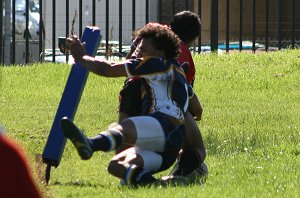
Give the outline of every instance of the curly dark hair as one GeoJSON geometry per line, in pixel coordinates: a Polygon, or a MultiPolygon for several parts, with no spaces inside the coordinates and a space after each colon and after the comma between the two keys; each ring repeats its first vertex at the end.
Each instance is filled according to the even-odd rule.
{"type": "Polygon", "coordinates": [[[137,37],[151,39],[151,41],[154,47],[158,50],[163,50],[167,59],[176,59],[178,56],[180,52],[180,40],[176,34],[168,27],[157,23],[149,23],[142,28],[136,31],[134,34],[137,37]]]}
{"type": "Polygon", "coordinates": [[[192,12],[188,11],[183,11],[174,15],[170,22],[170,27],[173,32],[178,35],[182,42],[187,43],[195,40],[199,34],[200,32],[201,24],[199,16],[192,12]]]}

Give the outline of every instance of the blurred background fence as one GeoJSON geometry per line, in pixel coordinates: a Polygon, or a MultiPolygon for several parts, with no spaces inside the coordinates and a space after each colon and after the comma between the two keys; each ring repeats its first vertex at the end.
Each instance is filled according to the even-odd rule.
{"type": "Polygon", "coordinates": [[[55,62],[68,62],[69,58],[58,49],[59,39],[70,35],[72,28],[77,35],[81,36],[86,25],[100,26],[102,38],[97,55],[102,56],[109,54],[113,56],[121,57],[126,54],[130,46],[132,31],[149,22],[156,22],[167,24],[175,13],[185,10],[189,10],[196,13],[201,17],[202,25],[198,40],[190,50],[199,53],[205,53],[213,51],[224,52],[248,50],[254,52],[276,50],[300,47],[300,0],[137,0],[37,0],[3,0],[0,6],[4,12],[0,17],[0,64],[23,64],[46,61],[55,62]],[[74,18],[75,20],[74,26],[71,25],[74,18]]]}

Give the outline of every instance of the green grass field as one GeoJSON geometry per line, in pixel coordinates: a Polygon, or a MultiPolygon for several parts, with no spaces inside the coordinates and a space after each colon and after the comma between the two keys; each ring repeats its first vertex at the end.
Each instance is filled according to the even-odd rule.
{"type": "MultiPolygon", "coordinates": [[[[81,161],[70,142],[67,142],[61,162],[57,169],[52,168],[50,182],[48,186],[40,182],[40,187],[46,197],[179,197],[300,197],[300,70],[300,50],[286,50],[288,51],[255,54],[237,53],[222,55],[194,55],[197,71],[195,87],[195,91],[201,100],[204,108],[204,115],[199,124],[203,134],[207,150],[207,157],[206,161],[209,167],[209,177],[204,185],[196,185],[161,188],[155,187],[134,189],[120,186],[118,180],[107,173],[106,166],[113,153],[96,153],[90,161],[81,161]]],[[[29,160],[34,161],[35,155],[42,153],[70,70],[70,65],[48,63],[23,66],[0,67],[1,82],[0,107],[0,124],[5,127],[7,135],[18,141],[27,151],[29,160]]],[[[124,79],[107,79],[90,73],[74,122],[89,136],[95,135],[117,119],[118,93],[122,86],[124,79]]],[[[31,162],[36,176],[44,173],[45,165],[31,162]]],[[[156,175],[158,176],[167,175],[167,171],[156,175]]]]}

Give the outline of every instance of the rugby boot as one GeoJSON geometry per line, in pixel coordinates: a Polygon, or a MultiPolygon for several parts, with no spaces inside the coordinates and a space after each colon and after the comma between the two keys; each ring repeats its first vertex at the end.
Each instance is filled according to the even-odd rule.
{"type": "Polygon", "coordinates": [[[72,121],[67,118],[69,117],[63,117],[61,120],[61,129],[65,137],[69,139],[75,147],[78,153],[82,160],[86,160],[90,159],[93,154],[93,151],[89,142],[87,138],[76,126],[72,121]]]}

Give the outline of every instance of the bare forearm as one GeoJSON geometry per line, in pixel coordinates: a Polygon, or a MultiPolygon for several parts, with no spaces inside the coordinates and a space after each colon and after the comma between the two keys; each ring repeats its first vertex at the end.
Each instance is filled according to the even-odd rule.
{"type": "Polygon", "coordinates": [[[98,60],[93,57],[88,56],[84,56],[81,58],[76,60],[76,62],[78,62],[85,68],[89,71],[101,76],[106,76],[106,74],[105,74],[109,67],[111,67],[110,65],[103,61],[98,60]]]}
{"type": "Polygon", "coordinates": [[[188,109],[192,114],[196,120],[201,120],[202,115],[203,111],[202,105],[201,104],[196,94],[194,94],[192,98],[191,98],[189,102],[190,102],[189,105],[188,109]]]}
{"type": "Polygon", "coordinates": [[[103,60],[99,60],[93,57],[89,56],[83,56],[83,57],[76,60],[76,62],[78,62],[85,68],[89,71],[101,76],[110,77],[115,77],[124,76],[124,74],[125,73],[116,71],[117,72],[112,72],[113,69],[116,69],[114,68],[112,68],[114,63],[107,61],[103,60]]]}

